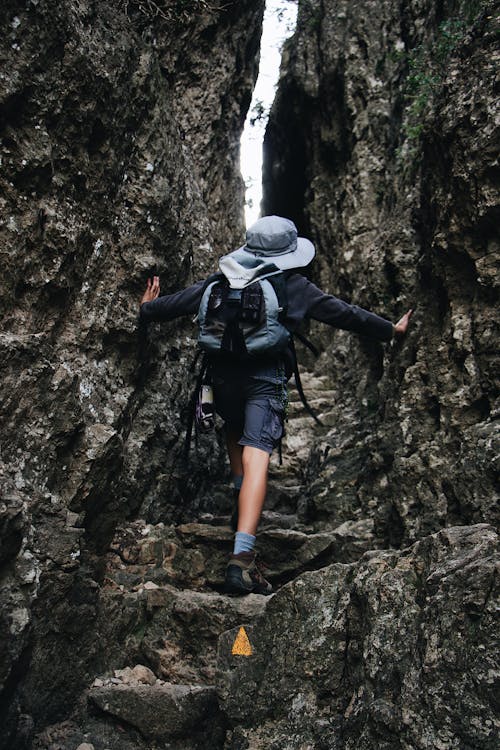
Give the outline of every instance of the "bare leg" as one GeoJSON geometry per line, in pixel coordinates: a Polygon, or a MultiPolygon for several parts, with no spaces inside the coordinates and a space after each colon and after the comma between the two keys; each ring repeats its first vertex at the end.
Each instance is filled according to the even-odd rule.
{"type": "Polygon", "coordinates": [[[267,478],[270,456],[266,451],[250,446],[243,446],[242,459],[243,482],[239,496],[239,507],[238,530],[255,536],[267,491],[267,478]]]}

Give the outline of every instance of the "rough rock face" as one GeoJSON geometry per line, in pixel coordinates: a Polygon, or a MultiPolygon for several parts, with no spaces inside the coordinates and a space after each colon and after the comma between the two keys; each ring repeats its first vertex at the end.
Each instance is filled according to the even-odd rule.
{"type": "Polygon", "coordinates": [[[166,293],[213,269],[217,255],[240,240],[243,189],[236,169],[238,138],[254,81],[263,2],[6,0],[0,10],[2,25],[0,91],[0,234],[4,261],[1,298],[0,557],[0,750],[239,750],[245,748],[436,748],[493,749],[496,731],[495,530],[493,499],[494,341],[494,65],[491,3],[303,1],[268,136],[267,209],[292,216],[319,246],[314,275],[323,287],[395,319],[411,304],[417,307],[409,339],[386,350],[348,334],[312,331],[325,350],[315,372],[304,373],[305,388],[324,425],[313,425],[292,396],[283,467],[272,466],[268,506],[257,540],[277,595],[232,599],[221,594],[223,569],[233,538],[228,526],[231,497],[222,474],[219,438],[204,441],[189,468],[180,463],[183,406],[190,388],[189,325],[151,326],[147,340],[137,334],[137,302],[147,276],[159,272],[166,293]],[[254,650],[250,658],[230,653],[243,624],[254,650]]]}
{"type": "MultiPolygon", "coordinates": [[[[263,2],[112,2],[36,0],[6,0],[0,10],[2,72],[0,78],[0,238],[2,250],[1,313],[1,521],[2,606],[1,633],[2,747],[27,744],[34,724],[68,714],[73,698],[96,672],[88,669],[105,646],[93,634],[99,595],[98,551],[107,546],[117,522],[137,513],[141,505],[152,517],[180,517],[194,507],[203,472],[185,474],[178,461],[182,408],[188,396],[191,353],[186,346],[188,327],[172,326],[161,341],[154,325],[147,344],[139,338],[136,324],[138,301],[148,275],[159,272],[164,293],[184,285],[213,269],[217,255],[240,242],[243,225],[242,182],[238,167],[238,143],[256,72],[263,2]],[[51,685],[50,695],[39,689],[40,684],[51,685]]],[[[217,443],[205,448],[204,478],[220,464],[217,443]]]]}
{"type": "Polygon", "coordinates": [[[481,525],[446,529],[401,552],[390,551],[369,553],[353,565],[335,565],[304,575],[287,585],[272,599],[260,621],[245,628],[254,653],[247,657],[231,653],[237,630],[226,632],[219,641],[219,691],[221,706],[233,727],[225,746],[226,750],[267,748],[274,750],[346,750],[452,748],[467,750],[497,747],[500,723],[497,711],[498,671],[497,655],[498,536],[490,526],[481,525]]]}
{"type": "Polygon", "coordinates": [[[304,0],[300,5],[297,33],[287,46],[279,90],[266,137],[265,212],[289,214],[316,242],[318,254],[312,268],[313,279],[327,290],[396,321],[410,307],[415,309],[410,334],[403,345],[383,348],[344,333],[326,334],[313,327],[313,337],[324,342],[324,354],[317,368],[337,386],[330,417],[333,428],[317,448],[310,467],[309,519],[322,523],[345,520],[354,513],[375,518],[377,533],[384,544],[405,545],[446,525],[496,521],[494,424],[498,414],[494,315],[498,278],[495,274],[498,216],[496,201],[498,130],[496,118],[494,14],[492,2],[393,2],[304,0]]]}

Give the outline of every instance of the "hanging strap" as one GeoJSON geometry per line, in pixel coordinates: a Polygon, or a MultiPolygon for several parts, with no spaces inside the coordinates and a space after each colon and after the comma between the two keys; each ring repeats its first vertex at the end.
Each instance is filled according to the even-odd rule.
{"type": "Polygon", "coordinates": [[[307,338],[302,334],[296,331],[292,335],[311,351],[314,356],[317,357],[319,356],[319,351],[313,343],[307,338]]]}
{"type": "Polygon", "coordinates": [[[281,437],[280,437],[278,443],[278,450],[279,464],[281,467],[283,463],[282,446],[282,442],[283,438],[281,437]]]}
{"type": "MultiPolygon", "coordinates": [[[[207,357],[203,355],[199,373],[198,373],[195,386],[190,398],[188,408],[188,417],[183,452],[183,459],[188,460],[192,437],[193,427],[195,419],[196,405],[199,391],[203,383],[208,367],[207,357]]],[[[200,349],[196,355],[191,369],[194,370],[202,353],[200,349]]]]}
{"type": "Polygon", "coordinates": [[[300,377],[294,340],[291,336],[290,343],[290,349],[292,354],[295,382],[300,398],[306,410],[309,414],[317,423],[321,425],[323,424],[307,401],[303,389],[300,377]]]}

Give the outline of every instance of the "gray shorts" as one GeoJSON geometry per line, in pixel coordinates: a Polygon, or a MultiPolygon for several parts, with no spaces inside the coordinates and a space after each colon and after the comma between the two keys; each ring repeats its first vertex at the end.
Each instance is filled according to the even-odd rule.
{"type": "Polygon", "coordinates": [[[285,406],[287,399],[287,379],[283,367],[278,365],[255,366],[254,363],[229,367],[215,366],[212,371],[212,377],[216,410],[225,423],[226,430],[240,435],[239,444],[258,448],[271,454],[284,433],[285,406]]]}

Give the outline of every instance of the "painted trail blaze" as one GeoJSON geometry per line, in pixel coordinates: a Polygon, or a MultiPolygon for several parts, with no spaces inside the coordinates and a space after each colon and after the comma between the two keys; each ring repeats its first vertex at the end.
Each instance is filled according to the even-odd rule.
{"type": "Polygon", "coordinates": [[[253,652],[252,647],[246,632],[243,626],[241,626],[236,637],[232,647],[232,654],[234,655],[251,656],[253,652]]]}

